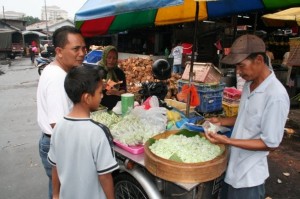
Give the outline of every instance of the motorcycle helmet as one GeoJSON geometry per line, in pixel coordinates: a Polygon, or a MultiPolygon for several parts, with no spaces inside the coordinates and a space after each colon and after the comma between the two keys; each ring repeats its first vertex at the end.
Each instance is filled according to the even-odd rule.
{"type": "Polygon", "coordinates": [[[152,66],[152,71],[154,78],[161,80],[165,80],[170,78],[171,76],[172,68],[168,62],[164,59],[159,59],[155,61],[152,66]]]}

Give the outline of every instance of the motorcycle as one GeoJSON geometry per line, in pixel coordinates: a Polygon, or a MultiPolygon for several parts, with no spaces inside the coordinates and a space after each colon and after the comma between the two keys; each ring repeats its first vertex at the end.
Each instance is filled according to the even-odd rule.
{"type": "Polygon", "coordinates": [[[49,55],[45,53],[41,53],[41,55],[36,58],[35,61],[36,67],[38,67],[38,73],[40,76],[42,72],[45,67],[53,61],[53,60],[49,55]]]}

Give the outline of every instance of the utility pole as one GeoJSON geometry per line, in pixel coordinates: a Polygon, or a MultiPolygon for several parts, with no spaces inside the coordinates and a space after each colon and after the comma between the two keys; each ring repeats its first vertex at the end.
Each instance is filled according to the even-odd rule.
{"type": "Polygon", "coordinates": [[[4,6],[2,6],[3,8],[3,19],[5,22],[5,17],[4,6]]]}
{"type": "Polygon", "coordinates": [[[45,6],[44,5],[45,9],[46,25],[47,37],[47,40],[49,40],[48,35],[49,31],[48,26],[47,13],[47,11],[46,0],[44,0],[44,4],[45,6]]]}

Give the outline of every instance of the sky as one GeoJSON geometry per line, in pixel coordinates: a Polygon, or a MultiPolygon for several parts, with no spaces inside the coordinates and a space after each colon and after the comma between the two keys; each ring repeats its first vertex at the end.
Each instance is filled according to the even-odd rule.
{"type": "Polygon", "coordinates": [[[47,6],[51,6],[55,5],[68,12],[68,17],[72,19],[74,18],[75,14],[84,4],[87,0],[4,0],[0,0],[1,12],[2,15],[3,9],[4,6],[4,11],[12,11],[21,12],[26,14],[26,16],[31,16],[41,18],[41,10],[44,5],[45,5],[45,1],[47,6]]]}

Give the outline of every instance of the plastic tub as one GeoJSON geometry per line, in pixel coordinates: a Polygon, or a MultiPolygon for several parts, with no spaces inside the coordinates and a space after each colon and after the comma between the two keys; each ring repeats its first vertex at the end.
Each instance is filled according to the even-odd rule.
{"type": "Polygon", "coordinates": [[[228,117],[232,117],[237,115],[238,114],[239,104],[231,104],[224,101],[223,100],[222,105],[223,109],[226,116],[228,117]]]}
{"type": "Polygon", "coordinates": [[[239,90],[233,87],[226,87],[224,90],[224,97],[234,100],[239,100],[241,97],[241,93],[243,93],[239,90]]]}

